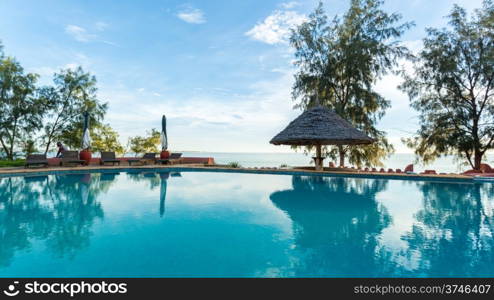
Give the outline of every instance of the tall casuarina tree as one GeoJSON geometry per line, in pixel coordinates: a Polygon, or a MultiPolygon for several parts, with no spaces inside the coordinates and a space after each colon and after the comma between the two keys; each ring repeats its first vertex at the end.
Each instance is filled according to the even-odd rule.
{"type": "Polygon", "coordinates": [[[381,164],[381,160],[395,150],[388,142],[384,133],[376,128],[376,123],[384,116],[386,109],[390,107],[390,102],[374,90],[375,82],[396,67],[398,59],[408,57],[408,50],[397,41],[403,33],[414,24],[410,23],[400,23],[401,16],[395,13],[389,14],[381,9],[383,1],[377,0],[352,0],[349,9],[341,19],[337,17],[330,21],[324,12],[322,2],[309,17],[309,19],[292,31],[290,42],[295,49],[296,64],[298,68],[292,93],[294,99],[297,103],[296,107],[306,109],[319,103],[331,109],[375,140],[374,144],[362,146],[333,146],[325,150],[334,159],[339,158],[339,163],[342,167],[347,157],[352,164],[369,166],[381,164]]]}
{"type": "Polygon", "coordinates": [[[55,140],[60,140],[70,147],[75,148],[80,147],[80,138],[82,135],[82,113],[86,111],[90,113],[90,119],[93,129],[100,126],[107,109],[107,104],[100,101],[97,96],[96,78],[89,73],[84,72],[83,68],[79,67],[73,70],[71,69],[62,70],[58,73],[54,74],[54,85],[42,88],[41,92],[49,110],[47,115],[47,119],[44,126],[44,137],[45,153],[47,153],[55,140]]]}
{"type": "Polygon", "coordinates": [[[14,58],[8,57],[4,57],[1,52],[1,44],[0,47],[0,147],[8,159],[13,160],[15,156],[15,152],[20,144],[20,139],[24,136],[29,136],[41,127],[42,121],[42,117],[45,107],[37,95],[36,82],[39,76],[31,73],[25,74],[23,68],[14,58]]]}
{"type": "Polygon", "coordinates": [[[408,145],[415,149],[415,153],[425,162],[429,162],[443,155],[453,155],[466,162],[475,170],[479,170],[486,151],[493,148],[494,138],[494,5],[491,0],[483,1],[483,8],[476,10],[470,19],[464,9],[455,4],[449,16],[449,28],[438,29],[432,28],[427,29],[427,36],[423,41],[424,47],[417,57],[412,75],[406,74],[401,89],[407,92],[411,101],[411,106],[420,113],[420,127],[414,137],[405,140],[408,145]]]}

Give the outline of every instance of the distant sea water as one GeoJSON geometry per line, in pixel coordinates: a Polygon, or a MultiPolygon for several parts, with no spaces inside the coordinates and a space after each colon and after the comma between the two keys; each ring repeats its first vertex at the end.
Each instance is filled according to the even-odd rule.
{"type": "MultiPolygon", "coordinates": [[[[216,164],[227,164],[231,162],[238,162],[244,167],[278,167],[283,164],[290,166],[311,166],[311,157],[301,153],[244,153],[200,152],[184,152],[183,156],[200,157],[214,157],[216,164]]],[[[428,165],[424,165],[415,163],[415,154],[398,153],[394,154],[384,161],[384,169],[390,168],[394,169],[399,168],[403,170],[408,164],[414,163],[414,168],[415,172],[421,172],[427,169],[433,169],[438,172],[453,173],[458,173],[470,169],[469,166],[461,166],[459,162],[455,162],[454,157],[444,157],[440,158],[428,165]]],[[[490,153],[487,157],[486,163],[492,163],[494,160],[494,155],[490,153]]],[[[327,158],[324,163],[326,167],[329,161],[327,158]]]]}

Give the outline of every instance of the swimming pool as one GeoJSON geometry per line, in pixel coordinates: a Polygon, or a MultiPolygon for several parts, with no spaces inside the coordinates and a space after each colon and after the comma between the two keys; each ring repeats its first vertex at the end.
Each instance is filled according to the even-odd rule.
{"type": "Polygon", "coordinates": [[[223,172],[196,172],[182,169],[140,170],[108,171],[102,173],[59,173],[26,177],[18,176],[0,178],[0,277],[7,277],[322,277],[494,277],[494,185],[466,182],[395,180],[376,178],[227,173],[223,172]]]}

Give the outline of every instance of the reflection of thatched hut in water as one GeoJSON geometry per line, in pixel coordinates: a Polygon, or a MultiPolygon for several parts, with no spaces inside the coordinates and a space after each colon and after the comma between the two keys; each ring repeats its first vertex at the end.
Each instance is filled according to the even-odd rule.
{"type": "Polygon", "coordinates": [[[376,239],[383,229],[389,225],[390,218],[385,209],[377,204],[375,197],[376,193],[386,188],[387,180],[311,177],[293,176],[292,183],[293,189],[272,193],[270,198],[276,206],[286,212],[293,222],[296,248],[303,253],[303,260],[296,269],[297,276],[366,276],[381,275],[386,264],[378,256],[380,248],[376,239]]]}

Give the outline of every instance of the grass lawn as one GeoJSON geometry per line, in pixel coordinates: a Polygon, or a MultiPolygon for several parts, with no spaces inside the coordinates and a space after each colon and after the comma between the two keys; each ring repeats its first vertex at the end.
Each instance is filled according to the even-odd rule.
{"type": "Polygon", "coordinates": [[[0,168],[5,167],[15,167],[24,166],[25,162],[25,160],[23,159],[18,159],[16,160],[11,161],[9,160],[0,160],[0,168]]]}

